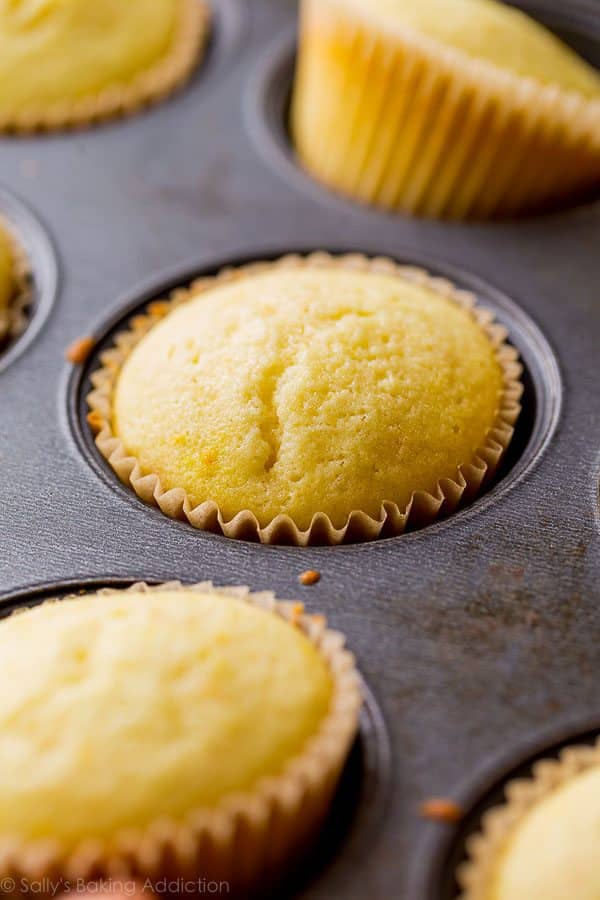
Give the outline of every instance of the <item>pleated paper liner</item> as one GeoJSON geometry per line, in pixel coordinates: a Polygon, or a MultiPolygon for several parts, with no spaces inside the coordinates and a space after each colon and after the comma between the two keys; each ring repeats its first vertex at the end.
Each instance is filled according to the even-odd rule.
{"type": "Polygon", "coordinates": [[[548,795],[580,773],[592,767],[600,766],[600,740],[593,746],[582,745],[564,748],[558,759],[542,759],[535,764],[531,778],[512,780],[505,788],[506,803],[490,810],[483,816],[480,831],[470,837],[467,843],[467,861],[460,866],[457,875],[461,890],[461,900],[489,900],[495,869],[514,831],[539,802],[545,799],[548,795]]]}
{"type": "Polygon", "coordinates": [[[0,113],[0,132],[23,134],[41,131],[52,131],[75,127],[84,127],[100,121],[120,116],[131,115],[148,105],[159,102],[182,86],[188,79],[202,57],[210,26],[210,12],[205,0],[178,0],[180,11],[172,45],[167,55],[126,83],[114,83],[97,93],[48,105],[30,106],[11,113],[0,113]]]}
{"type": "Polygon", "coordinates": [[[303,0],[299,55],[292,110],[292,133],[300,160],[314,177],[325,185],[359,201],[410,214],[454,219],[502,217],[542,209],[581,197],[600,187],[600,101],[506,71],[407,29],[384,29],[338,0],[303,0]]]}
{"type": "Polygon", "coordinates": [[[32,281],[30,263],[24,247],[10,222],[0,213],[0,231],[8,240],[12,258],[14,287],[6,309],[0,309],[0,352],[6,343],[17,338],[24,331],[27,324],[28,314],[32,299],[32,281]]]}
{"type": "Polygon", "coordinates": [[[507,331],[495,322],[491,313],[476,304],[473,294],[457,289],[446,280],[432,277],[420,269],[400,266],[385,258],[370,259],[358,254],[334,257],[322,251],[305,257],[290,255],[273,262],[259,262],[233,269],[226,269],[214,276],[198,279],[189,288],[175,290],[168,300],[151,303],[144,313],[131,319],[129,328],[116,336],[114,346],[100,355],[101,366],[90,376],[94,388],[87,398],[90,411],[88,421],[96,436],[96,445],[123,483],[130,485],[141,499],[160,508],[165,515],[188,522],[195,527],[240,539],[259,540],[264,543],[285,543],[303,546],[311,544],[339,544],[345,541],[366,541],[381,537],[401,534],[408,527],[420,527],[455,510],[460,503],[471,500],[495,471],[511,440],[520,410],[522,368],[516,350],[505,342],[507,331]],[[223,283],[275,268],[301,268],[305,267],[346,268],[382,273],[420,284],[468,310],[490,340],[503,374],[503,392],[494,424],[470,462],[458,468],[454,477],[441,479],[433,492],[415,491],[403,510],[390,498],[383,502],[377,519],[358,509],[351,511],[344,526],[337,529],[326,514],[316,511],[307,530],[301,530],[288,515],[279,515],[262,528],[252,510],[242,510],[230,520],[224,518],[217,504],[209,498],[195,507],[184,489],[163,490],[159,475],[142,471],[136,457],[128,453],[120,437],[114,434],[112,426],[112,395],[122,366],[128,355],[150,329],[176,306],[223,283]]]}
{"type": "MultiPolygon", "coordinates": [[[[290,761],[280,774],[261,779],[252,791],[225,797],[215,808],[192,809],[182,822],[162,817],[141,830],[128,829],[108,840],[85,839],[74,850],[66,850],[55,840],[30,842],[0,837],[0,876],[38,882],[62,879],[70,881],[128,877],[159,882],[165,878],[193,878],[227,882],[227,896],[245,896],[276,879],[309,847],[323,823],[357,730],[362,699],[359,679],[353,657],[344,647],[344,636],[327,628],[323,616],[304,615],[302,604],[276,600],[271,592],[251,593],[247,587],[215,588],[210,582],[185,587],[177,582],[153,587],[138,583],[128,590],[139,592],[169,590],[213,592],[226,596],[234,596],[282,618],[303,631],[326,662],[334,683],[331,707],[314,736],[308,740],[302,752],[290,761]]],[[[107,589],[104,593],[113,594],[116,589],[107,589]]]]}

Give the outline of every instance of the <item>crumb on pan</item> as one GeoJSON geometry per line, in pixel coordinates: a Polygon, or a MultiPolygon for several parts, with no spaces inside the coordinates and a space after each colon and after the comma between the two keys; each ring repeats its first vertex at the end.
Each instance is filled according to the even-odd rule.
{"type": "Polygon", "coordinates": [[[79,365],[85,362],[94,346],[95,342],[94,338],[90,336],[86,336],[77,339],[70,344],[65,352],[65,356],[68,361],[75,365],[79,365]]]}
{"type": "Polygon", "coordinates": [[[320,572],[313,570],[307,570],[300,574],[298,580],[302,585],[309,586],[315,584],[320,580],[321,576],[320,572]]]}
{"type": "Polygon", "coordinates": [[[422,803],[420,809],[420,813],[422,817],[436,821],[450,823],[456,823],[463,817],[464,812],[460,806],[454,801],[444,798],[430,798],[422,803]]]}

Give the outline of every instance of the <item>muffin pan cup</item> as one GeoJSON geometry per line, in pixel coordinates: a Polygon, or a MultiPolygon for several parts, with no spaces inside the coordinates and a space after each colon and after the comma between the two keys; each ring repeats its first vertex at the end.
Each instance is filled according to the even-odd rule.
{"type": "MultiPolygon", "coordinates": [[[[37,590],[110,579],[241,584],[302,600],[310,612],[324,612],[332,627],[343,632],[382,711],[391,741],[391,782],[385,774],[384,754],[375,753],[342,784],[348,831],[317,867],[294,873],[284,896],[351,899],[396,897],[417,900],[449,896],[416,887],[415,869],[425,877],[436,863],[427,837],[453,828],[419,818],[419,804],[430,796],[455,797],[467,778],[545,727],[586,717],[596,728],[600,593],[598,361],[600,315],[595,288],[599,275],[600,206],[590,203],[548,216],[510,222],[464,225],[405,218],[354,205],[323,190],[296,167],[281,122],[278,133],[255,92],[274,51],[293,29],[295,3],[279,0],[220,0],[207,59],[183,92],[135,117],[73,133],[0,139],[0,211],[11,220],[16,195],[44,222],[60,263],[61,279],[54,309],[32,342],[37,318],[0,363],[0,587],[5,604],[30,600],[37,590]],[[523,412],[507,457],[493,483],[472,505],[429,527],[394,538],[337,547],[264,546],[198,531],[145,505],[119,482],[94,447],[83,402],[96,356],[133,312],[178,286],[228,265],[316,249],[388,256],[400,263],[422,267],[474,292],[508,330],[524,364],[523,412]],[[98,344],[83,368],[65,363],[64,349],[75,339],[90,334],[98,344]],[[386,803],[365,832],[360,821],[372,803],[370,771],[382,774],[386,803]],[[322,573],[317,585],[301,587],[297,577],[308,568],[322,573]],[[270,150],[256,139],[272,134],[270,150]]],[[[546,1],[529,7],[599,65],[600,20],[596,3],[546,1]]],[[[29,229],[29,218],[18,221],[42,296],[50,296],[56,271],[29,229]]]]}
{"type": "Polygon", "coordinates": [[[357,669],[341,635],[329,629],[322,617],[308,616],[297,602],[276,600],[271,592],[249,593],[246,587],[215,588],[210,582],[189,586],[176,582],[150,584],[107,578],[97,582],[66,583],[13,594],[0,604],[0,619],[40,604],[86,595],[126,591],[145,593],[162,588],[183,591],[189,588],[234,596],[293,623],[305,633],[329,664],[336,682],[333,705],[321,728],[278,777],[262,779],[254,791],[225,798],[215,810],[192,810],[182,823],[163,819],[140,831],[128,829],[109,842],[85,841],[67,853],[50,841],[28,842],[0,840],[0,867],[6,878],[39,885],[57,883],[60,878],[73,881],[111,878],[149,880],[159,889],[163,879],[182,877],[225,882],[228,896],[256,896],[258,883],[285,896],[317,874],[343,840],[366,847],[386,810],[391,778],[389,746],[386,729],[376,701],[357,669]],[[201,848],[200,864],[194,850],[201,848]]]}
{"type": "Polygon", "coordinates": [[[50,312],[56,296],[58,273],[53,247],[45,229],[32,212],[21,200],[0,187],[0,224],[11,243],[15,269],[15,295],[9,305],[5,323],[0,323],[0,373],[32,342],[44,323],[50,312]]]}
{"type": "Polygon", "coordinates": [[[481,821],[480,833],[471,836],[467,844],[468,860],[458,868],[457,877],[462,889],[461,900],[484,900],[489,894],[489,887],[493,880],[496,866],[516,830],[537,805],[578,775],[600,765],[600,746],[597,741],[594,745],[578,744],[570,745],[561,752],[559,758],[544,758],[537,760],[528,779],[513,779],[504,786],[505,798],[504,804],[488,811],[481,821]]]}
{"type": "Polygon", "coordinates": [[[260,541],[267,544],[288,543],[299,546],[314,544],[336,545],[347,541],[356,542],[400,534],[408,528],[422,527],[454,512],[461,504],[473,499],[494,476],[510,444],[521,409],[520,401],[523,391],[521,368],[515,348],[506,343],[506,329],[494,322],[492,313],[476,303],[474,296],[442,279],[431,278],[422,270],[412,267],[400,267],[385,258],[370,259],[360,254],[336,256],[318,251],[306,256],[290,254],[274,261],[257,261],[248,266],[224,269],[213,276],[197,279],[187,288],[178,288],[167,298],[150,303],[144,312],[131,317],[124,330],[115,335],[113,345],[101,355],[98,368],[89,370],[93,388],[86,398],[89,409],[87,424],[96,435],[96,447],[122,482],[132,488],[140,499],[159,507],[165,515],[186,521],[195,527],[224,534],[228,537],[260,541]],[[496,417],[482,443],[452,477],[440,478],[432,491],[414,491],[406,507],[402,509],[391,498],[382,500],[379,516],[375,518],[361,509],[353,509],[342,527],[336,527],[324,512],[315,512],[308,529],[302,531],[290,516],[281,514],[261,528],[253,510],[246,508],[227,521],[217,503],[209,499],[195,506],[184,489],[176,487],[165,491],[157,474],[143,471],[137,458],[128,453],[122,440],[112,427],[112,400],[118,377],[129,355],[151,329],[180,304],[239,278],[258,273],[279,270],[314,270],[320,268],[380,273],[395,276],[399,283],[422,285],[468,313],[489,342],[502,373],[503,384],[496,417]]]}
{"type": "MultiPolygon", "coordinates": [[[[233,598],[287,622],[304,634],[330,673],[332,685],[331,706],[314,733],[277,774],[260,779],[251,789],[225,796],[213,807],[191,808],[182,820],[159,817],[142,828],[124,828],[106,840],[85,838],[68,849],[52,839],[22,840],[19,835],[0,837],[0,871],[14,880],[21,879],[32,884],[61,878],[78,882],[119,875],[158,884],[175,874],[227,885],[227,893],[240,898],[256,892],[257,885],[270,885],[311,845],[324,823],[357,731],[362,698],[360,681],[353,656],[346,648],[343,635],[328,628],[322,617],[306,615],[297,602],[277,600],[271,592],[251,592],[243,585],[216,589],[210,581],[190,586],[172,581],[163,587],[181,595],[190,590],[233,598]]],[[[140,582],[127,588],[136,596],[147,595],[162,588],[140,582]]]]}
{"type": "Polygon", "coordinates": [[[416,897],[469,900],[468,881],[476,891],[481,887],[482,865],[494,857],[495,846],[501,843],[510,824],[518,821],[531,804],[574,774],[597,763],[600,720],[588,717],[566,720],[558,727],[543,728],[516,745],[508,752],[500,752],[474,775],[470,775],[457,790],[456,797],[468,813],[454,830],[431,829],[421,847],[432,864],[425,869],[413,870],[414,880],[410,888],[416,897]]]}
{"type": "Polygon", "coordinates": [[[0,309],[0,345],[5,345],[16,340],[26,328],[28,313],[32,300],[32,286],[31,267],[23,244],[17,235],[15,227],[8,218],[0,215],[0,233],[7,243],[11,258],[12,268],[11,276],[13,281],[12,295],[9,299],[6,308],[0,309]]]}
{"type": "Polygon", "coordinates": [[[303,37],[300,43],[297,89],[290,115],[300,154],[310,172],[342,193],[385,208],[448,219],[487,218],[543,209],[567,197],[576,197],[600,185],[600,103],[499,69],[449,48],[441,49],[425,37],[392,29],[387,33],[368,27],[363,10],[351,10],[334,0],[302,0],[303,37]],[[350,78],[339,72],[344,59],[350,78]],[[370,85],[366,92],[357,91],[357,83],[370,85]],[[480,140],[487,134],[494,134],[495,141],[480,140]]]}

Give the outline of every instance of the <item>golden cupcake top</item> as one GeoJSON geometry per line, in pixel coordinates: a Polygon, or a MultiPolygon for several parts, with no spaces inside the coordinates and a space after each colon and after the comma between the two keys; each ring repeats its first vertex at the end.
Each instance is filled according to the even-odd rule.
{"type": "Polygon", "coordinates": [[[0,223],[0,341],[5,337],[10,325],[10,308],[11,302],[14,298],[16,288],[15,269],[15,264],[11,241],[0,223]]]}
{"type": "Polygon", "coordinates": [[[227,521],[249,509],[263,527],[281,514],[290,517],[300,530],[308,528],[315,513],[325,513],[336,528],[342,528],[354,509],[379,518],[384,500],[405,508],[415,491],[435,492],[440,479],[457,477],[458,466],[471,463],[496,422],[504,387],[503,374],[493,343],[471,311],[431,288],[394,275],[340,266],[272,267],[216,284],[174,309],[136,344],[119,371],[112,397],[112,430],[144,474],[158,474],[162,490],[182,488],[193,506],[212,500],[227,521]]]}
{"type": "Polygon", "coordinates": [[[596,900],[600,895],[600,758],[595,766],[580,772],[547,792],[526,812],[507,835],[506,842],[491,874],[484,900],[532,900],[537,897],[546,900],[596,900]]]}
{"type": "Polygon", "coordinates": [[[121,107],[133,106],[162,95],[182,80],[196,62],[204,30],[206,13],[199,0],[59,0],[0,0],[0,125],[11,127],[62,124],[115,112],[121,107]]]}
{"type": "Polygon", "coordinates": [[[199,589],[172,589],[167,586],[147,592],[110,592],[47,603],[0,621],[0,664],[4,675],[0,691],[0,838],[26,843],[46,838],[58,839],[64,848],[71,848],[88,836],[107,839],[126,828],[142,828],[159,819],[181,819],[196,809],[213,808],[229,795],[253,791],[262,777],[279,775],[318,730],[332,703],[332,677],[324,658],[308,636],[278,615],[240,599],[199,589]]]}
{"type": "Polygon", "coordinates": [[[444,46],[457,50],[473,58],[483,60],[516,75],[535,79],[544,84],[555,84],[566,90],[577,92],[589,97],[600,97],[600,76],[597,71],[543,26],[521,11],[495,0],[399,0],[324,0],[352,9],[387,29],[409,29],[444,46]]]}

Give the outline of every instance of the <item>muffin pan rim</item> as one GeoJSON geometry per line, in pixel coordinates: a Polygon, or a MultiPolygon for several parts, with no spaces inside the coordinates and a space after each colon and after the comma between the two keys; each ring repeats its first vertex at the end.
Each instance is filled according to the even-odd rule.
{"type": "MultiPolygon", "coordinates": [[[[356,844],[364,851],[376,837],[383,824],[394,786],[391,740],[385,717],[374,692],[360,670],[360,660],[357,665],[363,700],[357,736],[352,745],[341,778],[341,782],[349,766],[354,765],[351,759],[360,744],[361,750],[361,776],[359,789],[353,803],[351,823],[344,822],[342,831],[334,836],[333,852],[326,851],[325,859],[321,859],[321,841],[317,841],[306,857],[307,873],[302,870],[301,879],[318,877],[323,865],[336,858],[341,849],[347,844],[349,850],[356,844]]],[[[76,578],[57,581],[44,581],[4,594],[0,593],[0,621],[20,609],[34,607],[50,600],[61,600],[73,595],[84,595],[106,588],[122,590],[142,581],[154,587],[166,583],[162,579],[109,576],[103,577],[76,578]]],[[[336,793],[329,816],[333,815],[342,798],[336,793]]],[[[282,888],[298,874],[293,870],[283,879],[282,888]]],[[[346,649],[352,652],[351,644],[346,640],[346,649]]],[[[329,627],[335,628],[335,623],[328,622],[329,627]]],[[[338,790],[344,790],[343,783],[338,790]]],[[[322,833],[326,832],[327,824],[322,833]]]]}
{"type": "Polygon", "coordinates": [[[455,826],[432,823],[423,837],[418,848],[427,862],[426,866],[413,865],[410,880],[415,900],[457,900],[458,894],[449,895],[443,888],[447,878],[452,878],[454,874],[451,864],[456,847],[464,850],[465,841],[469,836],[478,832],[483,813],[488,809],[498,805],[498,801],[491,798],[502,793],[506,785],[515,778],[528,777],[519,773],[528,772],[539,760],[557,757],[562,750],[570,746],[591,743],[600,736],[600,706],[595,714],[582,717],[566,717],[558,724],[536,729],[534,733],[514,744],[508,750],[498,751],[477,767],[475,773],[462,779],[452,791],[453,798],[465,813],[463,819],[455,826]],[[473,818],[472,826],[463,828],[463,822],[467,823],[473,818]]]}
{"type": "Polygon", "coordinates": [[[46,324],[51,314],[59,292],[59,266],[52,238],[35,211],[16,194],[0,183],[0,210],[14,230],[17,238],[21,243],[30,266],[33,296],[31,308],[26,315],[27,322],[24,331],[0,352],[0,375],[32,345],[46,324]]]}
{"type": "MultiPolygon", "coordinates": [[[[295,549],[336,551],[435,534],[452,526],[453,522],[469,518],[503,498],[538,466],[546,454],[559,427],[563,408],[563,382],[559,362],[553,349],[541,329],[520,304],[479,276],[451,264],[407,250],[396,253],[394,260],[404,264],[421,266],[435,275],[447,277],[459,286],[474,292],[483,306],[488,305],[503,325],[508,316],[509,340],[516,345],[528,377],[532,380],[535,399],[535,413],[524,449],[514,463],[491,488],[485,488],[473,502],[447,517],[422,528],[398,536],[333,546],[319,545],[295,549]],[[517,334],[522,335],[538,371],[533,370],[520,352],[524,343],[510,340],[517,334]],[[513,330],[512,322],[520,326],[513,330]]],[[[66,381],[66,412],[69,431],[80,455],[97,476],[119,496],[131,502],[140,512],[156,516],[176,528],[191,530],[200,536],[229,542],[235,539],[193,528],[189,523],[168,518],[159,510],[143,502],[129,486],[121,483],[114,471],[96,448],[91,430],[85,419],[88,410],[85,398],[90,389],[89,378],[99,353],[108,346],[122,325],[150,302],[165,296],[176,287],[189,284],[197,277],[217,271],[225,266],[236,266],[257,260],[274,259],[287,253],[305,254],[320,248],[292,247],[286,245],[250,252],[248,248],[211,261],[192,263],[168,270],[144,282],[115,304],[111,313],[90,330],[97,344],[83,366],[71,368],[66,381]]],[[[354,248],[328,246],[327,251],[334,253],[356,252],[354,248]]],[[[517,427],[522,429],[526,411],[522,411],[517,427]]],[[[376,256],[363,246],[357,251],[376,256]]]]}
{"type": "MultiPolygon", "coordinates": [[[[203,56],[190,80],[183,88],[183,93],[195,82],[209,82],[215,77],[224,77],[225,73],[222,70],[230,57],[241,44],[248,26],[247,9],[243,0],[204,0],[209,9],[209,33],[203,56]]],[[[168,104],[171,98],[167,97],[164,102],[168,104]]]]}

